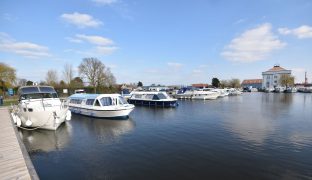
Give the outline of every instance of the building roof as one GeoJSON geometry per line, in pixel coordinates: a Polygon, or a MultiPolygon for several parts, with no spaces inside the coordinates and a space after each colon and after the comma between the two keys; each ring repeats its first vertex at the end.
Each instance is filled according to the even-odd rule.
{"type": "Polygon", "coordinates": [[[267,71],[265,72],[269,72],[276,71],[274,72],[278,71],[282,71],[287,70],[283,68],[278,65],[273,65],[275,66],[267,71]]]}
{"type": "Polygon", "coordinates": [[[192,84],[192,87],[200,88],[204,87],[208,87],[208,84],[205,84],[202,83],[198,84],[192,84]]]}
{"type": "Polygon", "coordinates": [[[261,83],[262,85],[262,79],[245,79],[247,80],[243,80],[242,84],[260,84],[261,83]]]}

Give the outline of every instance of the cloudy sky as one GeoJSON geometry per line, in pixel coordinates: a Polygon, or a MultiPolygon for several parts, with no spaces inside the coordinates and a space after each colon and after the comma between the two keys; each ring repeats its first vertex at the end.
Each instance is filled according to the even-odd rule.
{"type": "Polygon", "coordinates": [[[276,64],[280,64],[284,68],[292,70],[297,82],[303,82],[305,70],[311,83],[312,79],[312,0],[266,0],[260,1],[240,0],[236,1],[228,0],[169,0],[163,1],[131,0],[68,0],[64,1],[30,0],[26,1],[8,0],[0,0],[0,61],[16,68],[18,77],[36,81],[45,80],[46,70],[53,69],[59,71],[60,77],[65,62],[77,67],[84,57],[96,57],[112,70],[117,79],[117,83],[125,83],[142,81],[145,85],[153,83],[159,84],[186,84],[204,82],[211,82],[212,77],[223,79],[237,78],[241,79],[262,78],[261,73],[276,64]]]}

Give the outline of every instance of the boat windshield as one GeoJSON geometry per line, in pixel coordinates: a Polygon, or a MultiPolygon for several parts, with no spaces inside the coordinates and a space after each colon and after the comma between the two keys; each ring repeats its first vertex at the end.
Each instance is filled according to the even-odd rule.
{"type": "Polygon", "coordinates": [[[31,93],[29,94],[23,94],[20,96],[20,100],[32,99],[36,99],[49,98],[58,98],[57,93],[31,93]]]}
{"type": "Polygon", "coordinates": [[[119,98],[119,103],[120,105],[124,104],[128,104],[128,103],[123,97],[119,96],[118,100],[119,98]]]}

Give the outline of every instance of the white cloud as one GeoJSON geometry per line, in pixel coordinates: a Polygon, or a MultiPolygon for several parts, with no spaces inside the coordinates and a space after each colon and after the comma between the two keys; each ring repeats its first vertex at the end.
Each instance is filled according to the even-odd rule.
{"type": "Polygon", "coordinates": [[[287,44],[280,41],[277,37],[272,34],[271,29],[271,24],[265,23],[253,29],[249,29],[236,38],[233,39],[229,45],[227,45],[225,49],[221,54],[226,59],[237,62],[252,62],[262,60],[268,56],[272,51],[283,47],[287,44]]]}
{"type": "Polygon", "coordinates": [[[113,53],[116,49],[117,51],[118,47],[114,46],[114,42],[111,39],[100,36],[90,35],[80,34],[76,34],[75,37],[67,37],[66,39],[71,42],[78,43],[82,43],[86,42],[91,44],[94,45],[90,50],[85,51],[75,50],[72,49],[69,51],[74,52],[75,52],[79,54],[92,55],[96,54],[101,55],[107,55],[113,53]]]}
{"type": "Polygon", "coordinates": [[[103,24],[100,20],[94,19],[91,15],[87,14],[83,14],[76,12],[75,12],[71,14],[66,14],[66,13],[61,15],[60,17],[66,22],[74,25],[80,28],[93,27],[97,27],[103,24]]]}
{"type": "Polygon", "coordinates": [[[170,67],[175,68],[173,69],[178,69],[182,67],[183,65],[184,64],[173,62],[169,62],[166,64],[170,67]]]}
{"type": "Polygon", "coordinates": [[[31,58],[50,57],[51,55],[49,52],[49,51],[48,47],[42,46],[34,43],[28,42],[18,42],[10,37],[8,34],[4,33],[0,33],[0,51],[7,52],[19,55],[24,57],[31,58]]]}
{"type": "Polygon", "coordinates": [[[105,55],[113,53],[113,52],[119,48],[112,46],[111,47],[105,46],[98,46],[95,48],[97,53],[100,54],[105,55]]]}
{"type": "Polygon", "coordinates": [[[115,3],[119,1],[117,0],[91,0],[94,2],[100,5],[110,5],[115,3]]]}
{"type": "Polygon", "coordinates": [[[81,43],[84,42],[80,39],[70,37],[66,37],[65,39],[73,43],[81,43]]]}
{"type": "Polygon", "coordinates": [[[301,39],[308,38],[312,38],[312,27],[307,25],[303,25],[299,27],[294,29],[283,28],[279,28],[278,31],[281,34],[286,35],[290,34],[294,35],[298,38],[301,39]]]}
{"type": "Polygon", "coordinates": [[[115,43],[110,39],[104,37],[98,36],[92,36],[81,34],[76,34],[76,38],[79,40],[87,41],[88,42],[92,44],[104,46],[111,45],[115,43]]]}

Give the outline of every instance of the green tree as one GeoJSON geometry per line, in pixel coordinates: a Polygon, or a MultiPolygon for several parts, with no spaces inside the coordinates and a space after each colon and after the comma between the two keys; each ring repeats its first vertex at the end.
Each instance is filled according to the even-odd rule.
{"type": "Polygon", "coordinates": [[[280,84],[283,86],[290,87],[288,86],[293,86],[294,84],[294,78],[295,80],[294,76],[292,76],[288,74],[283,74],[282,76],[281,74],[280,80],[280,84]]]}
{"type": "Polygon", "coordinates": [[[2,88],[2,93],[4,93],[6,88],[9,87],[11,87],[14,82],[15,82],[16,78],[16,70],[13,68],[9,66],[4,63],[1,63],[0,61],[0,86],[2,87],[1,90],[2,88]]]}
{"type": "Polygon", "coordinates": [[[218,78],[212,78],[212,84],[211,82],[212,86],[213,86],[217,88],[220,86],[220,82],[218,78]]]}
{"type": "Polygon", "coordinates": [[[33,85],[33,81],[28,80],[26,83],[26,86],[32,86],[33,85]]]}
{"type": "Polygon", "coordinates": [[[71,85],[71,87],[76,88],[80,88],[84,87],[83,82],[83,81],[80,77],[76,77],[72,79],[70,83],[71,85]]]}
{"type": "Polygon", "coordinates": [[[142,87],[143,85],[143,84],[140,80],[137,85],[138,87],[142,87]]]}

